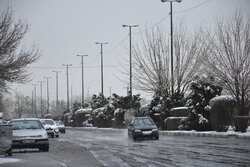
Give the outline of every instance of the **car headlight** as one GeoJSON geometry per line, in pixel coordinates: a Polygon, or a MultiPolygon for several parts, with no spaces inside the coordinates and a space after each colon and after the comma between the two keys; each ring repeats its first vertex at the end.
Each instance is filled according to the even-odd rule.
{"type": "Polygon", "coordinates": [[[57,133],[59,132],[59,129],[57,128],[53,130],[57,133]]]}
{"type": "Polygon", "coordinates": [[[134,130],[134,132],[141,132],[141,130],[137,129],[138,130],[134,130]]]}
{"type": "Polygon", "coordinates": [[[48,138],[47,132],[46,134],[45,132],[42,136],[42,138],[48,138]]]}

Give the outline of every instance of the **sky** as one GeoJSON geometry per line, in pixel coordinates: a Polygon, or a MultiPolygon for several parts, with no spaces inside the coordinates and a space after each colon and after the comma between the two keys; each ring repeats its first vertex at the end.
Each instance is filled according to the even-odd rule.
{"type": "MultiPolygon", "coordinates": [[[[50,99],[55,99],[56,95],[56,80],[54,71],[60,71],[58,80],[59,84],[59,99],[66,99],[66,69],[62,64],[73,64],[69,69],[69,89],[73,96],[81,96],[81,58],[75,55],[89,55],[84,58],[84,78],[85,96],[97,94],[101,91],[100,46],[95,44],[95,42],[109,42],[103,46],[104,74],[104,93],[106,97],[112,93],[116,93],[120,95],[126,95],[128,85],[124,82],[129,81],[129,77],[122,74],[121,69],[125,68],[129,69],[129,40],[128,35],[129,29],[121,26],[124,24],[137,24],[140,26],[132,29],[132,44],[140,44],[141,38],[141,33],[155,25],[163,26],[169,30],[170,17],[168,17],[170,9],[169,2],[162,3],[161,0],[55,0],[0,0],[0,13],[8,6],[12,6],[15,11],[15,20],[21,19],[30,25],[30,30],[26,35],[21,44],[27,48],[31,48],[33,44],[40,49],[41,57],[36,63],[29,65],[28,71],[32,73],[31,78],[31,82],[24,84],[12,84],[12,94],[16,91],[24,94],[30,96],[34,90],[32,84],[36,84],[40,81],[45,81],[44,77],[52,77],[49,80],[49,91],[50,99]]],[[[184,19],[185,23],[188,27],[190,32],[192,32],[199,28],[201,24],[205,26],[213,27],[215,18],[219,15],[227,17],[233,13],[235,9],[242,8],[244,16],[249,16],[250,0],[182,0],[181,3],[173,2],[173,24],[177,23],[179,19],[184,19]]],[[[134,94],[139,93],[144,97],[148,98],[152,95],[139,90],[133,90],[134,94]]],[[[44,83],[42,96],[46,96],[46,88],[44,83]]],[[[37,88],[37,95],[40,96],[40,85],[37,88]]]]}

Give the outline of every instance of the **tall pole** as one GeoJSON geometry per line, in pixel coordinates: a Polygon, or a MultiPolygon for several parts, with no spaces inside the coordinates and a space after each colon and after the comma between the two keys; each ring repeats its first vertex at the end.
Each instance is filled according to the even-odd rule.
{"type": "Polygon", "coordinates": [[[171,51],[171,93],[173,96],[174,92],[174,83],[173,68],[173,25],[172,10],[172,2],[179,2],[179,3],[183,0],[160,0],[163,2],[170,2],[170,26],[171,42],[171,49],[170,47],[171,51]]]}
{"type": "Polygon", "coordinates": [[[49,107],[50,106],[49,101],[49,79],[51,79],[51,77],[44,77],[47,81],[47,114],[51,113],[50,112],[49,107]]]}
{"type": "Polygon", "coordinates": [[[33,95],[33,90],[32,92],[32,114],[34,117],[34,108],[33,95]]]}
{"type": "Polygon", "coordinates": [[[84,56],[87,57],[88,55],[78,55],[76,56],[81,56],[81,60],[82,70],[82,108],[84,108],[84,100],[85,102],[84,95],[84,69],[83,58],[84,56]]]}
{"type": "Polygon", "coordinates": [[[71,85],[71,99],[70,97],[71,101],[70,99],[71,103],[71,107],[73,107],[73,85],[71,85]]]}
{"type": "Polygon", "coordinates": [[[95,44],[100,44],[101,46],[101,92],[104,97],[103,88],[103,44],[108,44],[108,42],[95,42],[95,44]]]}
{"type": "Polygon", "coordinates": [[[3,114],[3,119],[5,119],[5,112],[3,110],[3,95],[0,89],[0,112],[4,113],[3,114]]]}
{"type": "Polygon", "coordinates": [[[34,109],[35,115],[37,118],[36,105],[36,88],[37,84],[32,84],[34,87],[34,109]]]}
{"type": "Polygon", "coordinates": [[[129,55],[130,53],[130,98],[131,102],[130,100],[131,110],[133,107],[133,102],[132,104],[133,99],[131,98],[133,98],[132,91],[132,39],[131,28],[134,27],[138,27],[138,25],[121,25],[124,27],[129,27],[129,33],[130,41],[129,43],[130,51],[129,55]]]}
{"type": "Polygon", "coordinates": [[[40,82],[40,92],[41,90],[40,94],[41,93],[40,97],[41,99],[41,103],[40,101],[41,105],[40,109],[41,111],[41,117],[43,117],[43,108],[42,95],[42,83],[44,83],[44,81],[38,81],[39,84],[40,82]]]}
{"type": "Polygon", "coordinates": [[[67,83],[67,112],[71,111],[70,110],[69,103],[69,82],[68,71],[68,67],[73,65],[71,64],[64,64],[62,65],[66,67],[67,83]]]}
{"type": "Polygon", "coordinates": [[[52,71],[56,73],[56,112],[58,112],[58,73],[62,72],[60,71],[52,71]]]}
{"type": "Polygon", "coordinates": [[[170,29],[171,33],[171,92],[173,96],[174,93],[174,85],[173,70],[173,23],[172,19],[173,21],[172,16],[172,1],[170,1],[170,25],[171,29],[170,27],[171,31],[170,29]]]}

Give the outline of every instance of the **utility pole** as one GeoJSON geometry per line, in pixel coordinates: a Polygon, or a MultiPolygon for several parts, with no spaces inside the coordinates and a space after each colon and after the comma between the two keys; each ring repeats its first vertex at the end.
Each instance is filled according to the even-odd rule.
{"type": "Polygon", "coordinates": [[[44,83],[44,81],[38,81],[39,84],[40,82],[40,91],[41,95],[40,93],[41,102],[40,100],[41,105],[40,103],[41,107],[40,108],[41,112],[40,110],[41,114],[41,117],[43,117],[43,108],[42,95],[42,83],[44,83]]]}
{"type": "Polygon", "coordinates": [[[124,27],[129,27],[130,45],[129,43],[130,49],[130,98],[131,102],[130,100],[131,106],[131,110],[133,107],[133,102],[132,104],[133,99],[131,98],[133,98],[132,91],[132,39],[131,28],[133,27],[137,27],[140,25],[121,25],[124,27]]]}
{"type": "Polygon", "coordinates": [[[5,113],[4,115],[5,112],[3,110],[3,94],[0,89],[0,112],[2,112],[3,116],[2,115],[3,118],[1,119],[5,119],[5,113]]]}
{"type": "Polygon", "coordinates": [[[170,2],[170,25],[171,41],[171,92],[173,96],[174,92],[174,84],[173,69],[173,23],[172,19],[173,21],[172,16],[172,2],[177,2],[179,3],[183,0],[160,0],[163,2],[170,2]]]}
{"type": "Polygon", "coordinates": [[[50,106],[49,103],[49,79],[51,79],[51,77],[44,77],[47,81],[47,114],[51,113],[50,112],[49,107],[50,106]]]}
{"type": "Polygon", "coordinates": [[[34,108],[33,95],[33,90],[32,92],[32,114],[34,117],[34,108]]]}
{"type": "Polygon", "coordinates": [[[109,88],[111,89],[109,89],[110,93],[110,98],[112,96],[111,92],[113,91],[111,91],[112,89],[111,85],[109,88]]]}
{"type": "Polygon", "coordinates": [[[71,64],[64,64],[62,65],[66,67],[67,83],[67,112],[71,111],[70,110],[69,105],[69,82],[68,71],[68,67],[73,65],[71,64]]]}
{"type": "Polygon", "coordinates": [[[39,84],[32,84],[34,87],[34,109],[35,115],[37,118],[36,105],[36,86],[39,84]]]}
{"type": "Polygon", "coordinates": [[[60,71],[52,71],[56,73],[56,111],[58,114],[58,73],[62,72],[60,71]]]}
{"type": "Polygon", "coordinates": [[[71,107],[73,107],[73,85],[71,85],[71,99],[70,97],[71,101],[71,107]]]}
{"type": "Polygon", "coordinates": [[[95,44],[100,44],[101,46],[101,92],[104,98],[103,87],[103,44],[108,44],[108,42],[95,42],[95,44]]]}
{"type": "Polygon", "coordinates": [[[84,70],[83,57],[87,57],[89,55],[78,55],[76,56],[81,56],[82,72],[82,108],[84,108],[84,70]]]}

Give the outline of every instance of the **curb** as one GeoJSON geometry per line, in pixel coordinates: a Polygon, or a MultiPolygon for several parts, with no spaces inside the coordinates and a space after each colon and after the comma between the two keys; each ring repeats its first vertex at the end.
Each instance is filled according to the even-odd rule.
{"type": "MultiPolygon", "coordinates": [[[[227,138],[244,139],[250,139],[250,134],[246,134],[237,132],[217,132],[213,131],[207,132],[186,131],[159,131],[159,134],[165,136],[188,136],[199,137],[203,137],[222,138],[227,138]]],[[[122,133],[126,131],[128,129],[122,129],[106,128],[88,127],[66,127],[66,129],[75,130],[95,131],[109,132],[114,133],[122,133]]]]}

